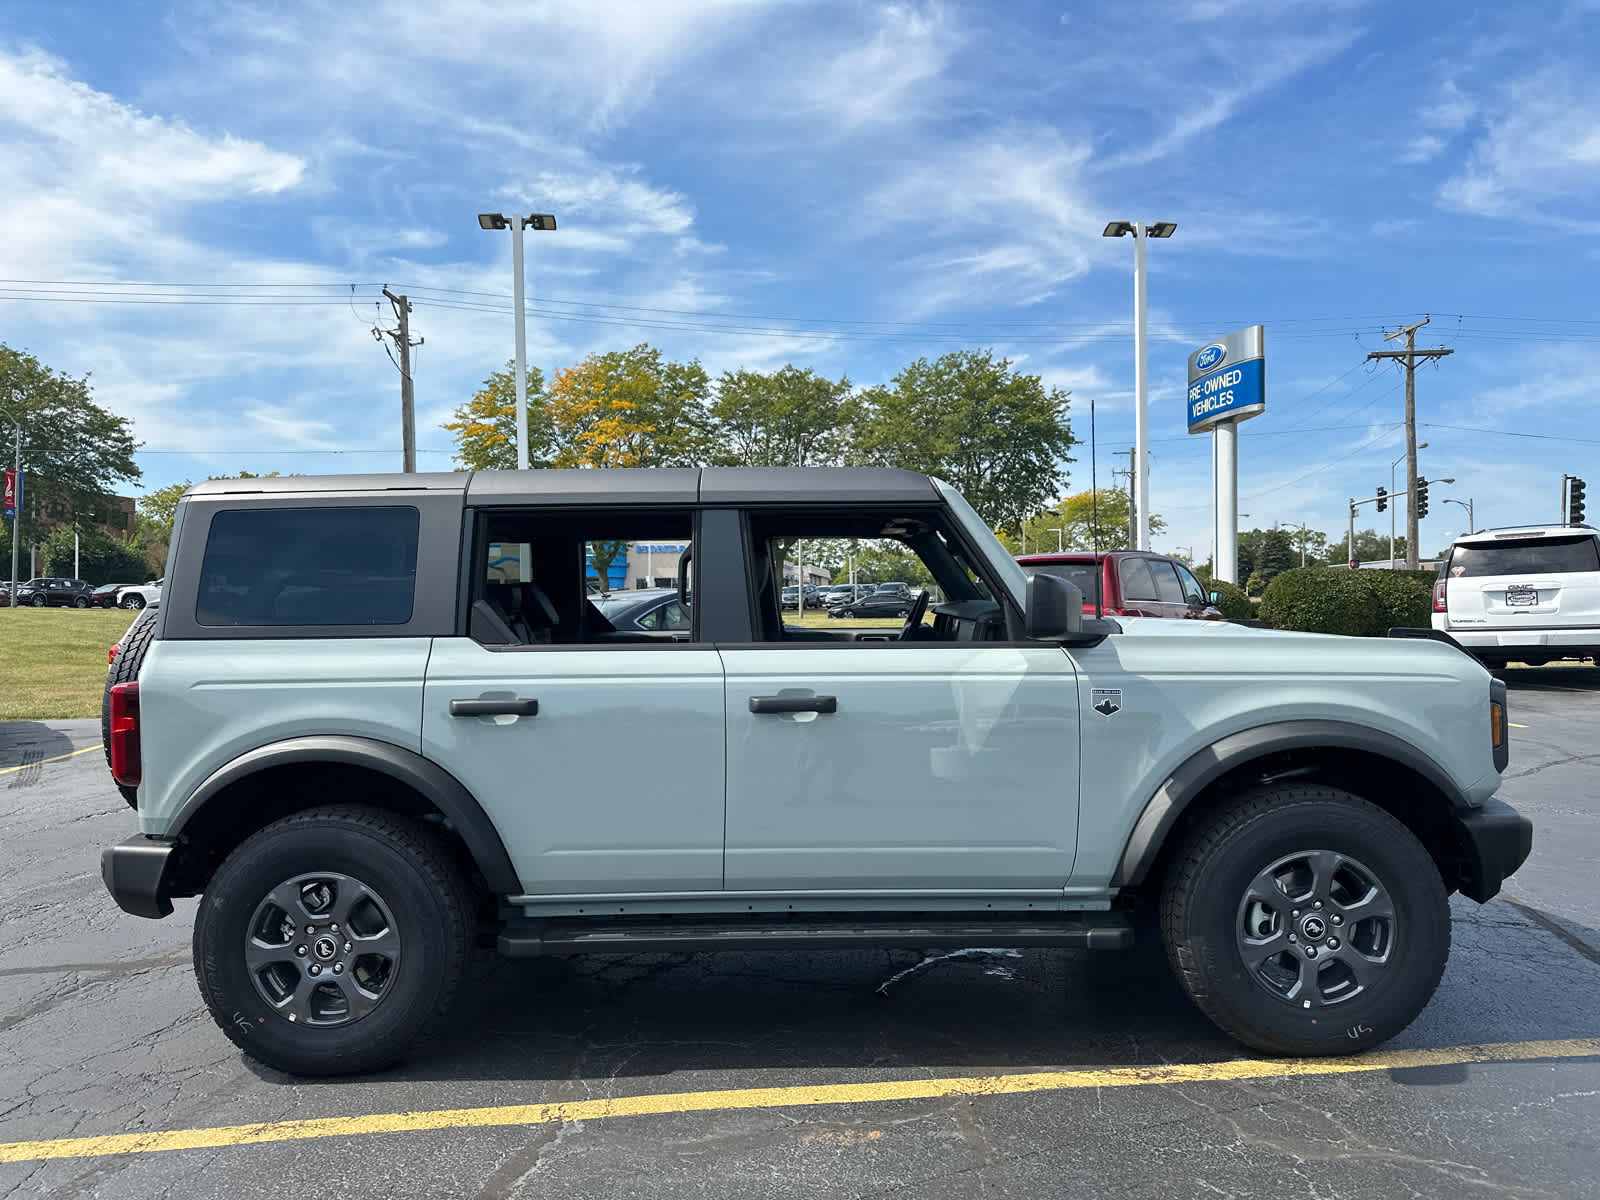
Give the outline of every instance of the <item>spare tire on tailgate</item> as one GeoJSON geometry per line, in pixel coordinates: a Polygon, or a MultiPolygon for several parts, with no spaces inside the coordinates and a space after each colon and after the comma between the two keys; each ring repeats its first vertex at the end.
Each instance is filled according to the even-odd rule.
{"type": "MultiPolygon", "coordinates": [[[[142,609],[120,640],[120,649],[109,667],[102,702],[101,720],[103,748],[108,770],[111,764],[110,731],[110,697],[112,687],[118,684],[136,681],[149,645],[154,638],[155,625],[159,612],[158,606],[149,606],[142,609]]],[[[137,788],[117,783],[117,787],[130,807],[137,807],[137,788]]]]}

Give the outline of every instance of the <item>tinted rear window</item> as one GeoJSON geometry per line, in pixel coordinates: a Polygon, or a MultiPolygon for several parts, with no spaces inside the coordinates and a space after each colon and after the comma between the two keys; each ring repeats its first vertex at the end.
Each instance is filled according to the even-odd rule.
{"type": "Polygon", "coordinates": [[[265,508],[219,511],[212,519],[198,590],[196,620],[201,626],[402,625],[411,619],[415,587],[419,516],[416,507],[265,508]]]}
{"type": "Polygon", "coordinates": [[[1098,564],[1088,563],[1036,563],[1032,564],[1020,564],[1024,574],[1031,575],[1043,573],[1058,576],[1076,585],[1082,591],[1085,604],[1095,604],[1100,602],[1100,570],[1098,564]]]}
{"type": "Polygon", "coordinates": [[[1584,572],[1600,571],[1600,558],[1595,539],[1589,535],[1572,536],[1511,541],[1493,545],[1458,545],[1452,550],[1447,573],[1451,578],[1584,572]]]}

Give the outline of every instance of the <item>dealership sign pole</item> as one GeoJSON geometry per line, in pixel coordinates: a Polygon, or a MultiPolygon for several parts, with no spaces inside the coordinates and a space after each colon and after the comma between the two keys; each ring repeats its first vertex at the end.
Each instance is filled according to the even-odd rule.
{"type": "Polygon", "coordinates": [[[1213,432],[1215,545],[1213,578],[1240,585],[1237,575],[1237,424],[1264,411],[1264,326],[1256,325],[1230,334],[1193,352],[1188,360],[1187,420],[1189,433],[1213,432]]]}

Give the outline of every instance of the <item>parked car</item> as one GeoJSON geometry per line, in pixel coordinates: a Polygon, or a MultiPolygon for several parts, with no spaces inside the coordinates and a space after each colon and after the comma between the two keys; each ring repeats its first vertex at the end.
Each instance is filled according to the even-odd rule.
{"type": "Polygon", "coordinates": [[[877,590],[828,610],[828,616],[835,618],[876,617],[892,617],[905,618],[910,615],[918,598],[909,591],[877,590]]]}
{"type": "Polygon", "coordinates": [[[0,607],[5,607],[10,605],[11,601],[10,590],[11,586],[9,580],[0,581],[0,607]]]}
{"type": "Polygon", "coordinates": [[[1141,616],[1174,619],[1223,620],[1223,615],[1211,596],[1185,564],[1168,556],[1142,551],[1102,551],[1098,555],[1092,552],[1040,553],[1016,556],[1025,574],[1049,573],[1072,582],[1083,593],[1085,613],[1109,616],[1141,616]]]}
{"type": "Polygon", "coordinates": [[[1536,666],[1558,659],[1600,659],[1600,532],[1589,526],[1522,526],[1484,530],[1457,538],[1442,563],[1433,594],[1432,628],[1445,632],[1487,666],[1502,667],[1512,660],[1536,666]]]}
{"type": "MultiPolygon", "coordinates": [[[[822,589],[817,585],[807,585],[805,591],[805,608],[819,608],[823,606],[822,595],[822,589]]],[[[783,608],[792,609],[797,608],[799,591],[796,585],[790,585],[782,588],[781,603],[783,608]]]]}
{"type": "Polygon", "coordinates": [[[614,592],[604,597],[591,597],[591,601],[617,631],[632,630],[651,632],[673,631],[687,633],[691,627],[691,615],[689,607],[680,601],[675,589],[646,589],[630,592],[614,592]]]}
{"type": "Polygon", "coordinates": [[[825,608],[832,609],[875,592],[877,586],[868,584],[846,585],[835,585],[825,590],[822,599],[825,608]]]}
{"type": "Polygon", "coordinates": [[[35,607],[58,606],[82,608],[90,608],[93,587],[85,581],[58,577],[39,577],[18,585],[15,601],[18,606],[31,606],[35,607]]]}
{"type": "Polygon", "coordinates": [[[92,605],[97,607],[112,608],[117,606],[118,594],[122,589],[137,585],[127,582],[103,584],[93,590],[90,599],[92,605]]]}
{"type": "Polygon", "coordinates": [[[126,609],[137,610],[159,601],[165,578],[152,581],[142,585],[132,585],[123,587],[118,594],[118,605],[126,609]]]}
{"type": "Polygon", "coordinates": [[[113,779],[136,796],[138,831],[103,854],[102,879],[125,912],[160,919],[191,895],[196,983],[222,1035],[269,1067],[310,1076],[377,1071],[447,1015],[480,939],[507,956],[835,947],[1127,947],[1153,905],[1177,983],[1218,1026],[1257,1051],[1290,1056],[1357,1054],[1402,1031],[1427,1005],[1448,963],[1454,891],[1487,902],[1530,853],[1533,825],[1496,796],[1510,754],[1506,686],[1457,648],[1431,638],[1342,638],[1201,622],[1086,618],[1077,588],[1046,571],[1027,577],[964,498],[936,478],[887,469],[704,468],[663,471],[535,471],[203,481],[180,499],[172,554],[175,594],[130,628],[108,676],[106,726],[113,779]],[[772,577],[775,552],[801,523],[810,538],[897,540],[937,585],[933,625],[905,629],[786,626],[772,577]],[[584,596],[585,544],[629,527],[692,531],[696,607],[691,634],[614,629],[584,596]],[[506,541],[531,547],[525,581],[491,580],[488,547],[506,541]]]}

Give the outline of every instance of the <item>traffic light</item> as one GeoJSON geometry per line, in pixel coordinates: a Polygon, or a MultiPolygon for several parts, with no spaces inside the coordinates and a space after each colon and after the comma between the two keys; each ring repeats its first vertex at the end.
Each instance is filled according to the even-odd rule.
{"type": "Polygon", "coordinates": [[[1425,518],[1428,514],[1428,492],[1429,482],[1424,478],[1419,477],[1416,482],[1416,490],[1415,499],[1417,519],[1425,518]]]}
{"type": "Polygon", "coordinates": [[[1577,477],[1571,477],[1569,485],[1567,522],[1574,525],[1583,524],[1585,519],[1585,481],[1577,477]]]}
{"type": "Polygon", "coordinates": [[[1388,504],[1388,495],[1387,490],[1380,485],[1377,489],[1376,511],[1380,513],[1386,511],[1388,504]]]}

